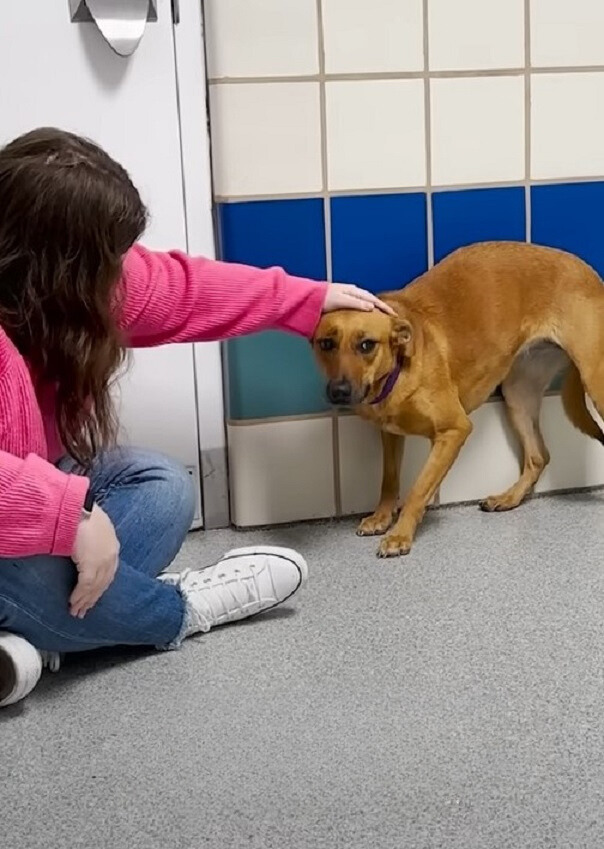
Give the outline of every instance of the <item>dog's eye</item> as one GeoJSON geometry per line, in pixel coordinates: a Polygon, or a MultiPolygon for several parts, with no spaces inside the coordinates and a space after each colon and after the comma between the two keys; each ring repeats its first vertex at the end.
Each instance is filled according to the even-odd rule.
{"type": "Polygon", "coordinates": [[[359,351],[364,354],[372,353],[378,343],[375,340],[369,339],[363,339],[358,346],[359,351]]]}
{"type": "Polygon", "coordinates": [[[326,337],[318,340],[318,345],[319,349],[323,352],[329,352],[334,350],[336,346],[334,339],[330,337],[326,337]]]}

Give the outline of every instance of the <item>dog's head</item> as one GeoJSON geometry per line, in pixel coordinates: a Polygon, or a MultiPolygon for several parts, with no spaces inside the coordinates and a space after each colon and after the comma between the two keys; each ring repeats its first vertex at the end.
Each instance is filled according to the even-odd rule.
{"type": "Polygon", "coordinates": [[[379,393],[380,387],[400,362],[413,356],[415,337],[412,322],[404,316],[391,317],[376,309],[371,312],[337,311],[323,316],[312,339],[313,348],[319,364],[327,379],[326,393],[330,403],[340,406],[355,406],[370,400],[379,393]]]}

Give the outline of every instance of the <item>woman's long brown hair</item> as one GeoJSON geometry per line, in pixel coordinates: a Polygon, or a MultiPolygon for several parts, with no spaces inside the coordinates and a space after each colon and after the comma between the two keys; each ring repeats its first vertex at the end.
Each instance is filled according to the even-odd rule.
{"type": "Polygon", "coordinates": [[[36,130],[18,138],[0,150],[0,325],[27,361],[36,382],[55,384],[58,432],[68,453],[84,467],[88,467],[97,451],[115,440],[117,425],[109,387],[126,355],[114,317],[119,298],[118,284],[124,254],[145,230],[147,212],[126,171],[96,144],[69,133],[50,128],[36,130]]]}

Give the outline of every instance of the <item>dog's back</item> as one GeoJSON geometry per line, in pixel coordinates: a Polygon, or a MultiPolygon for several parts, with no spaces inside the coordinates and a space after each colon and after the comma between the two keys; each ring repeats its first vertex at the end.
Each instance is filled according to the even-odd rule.
{"type": "Polygon", "coordinates": [[[451,355],[451,366],[454,372],[465,370],[476,358],[519,351],[525,344],[537,338],[549,339],[567,349],[567,339],[558,337],[569,327],[579,331],[589,312],[591,304],[597,302],[598,311],[604,309],[604,286],[595,271],[578,257],[557,249],[516,242],[490,242],[459,249],[400,292],[388,296],[388,300],[421,317],[423,321],[436,325],[448,343],[451,355]]]}

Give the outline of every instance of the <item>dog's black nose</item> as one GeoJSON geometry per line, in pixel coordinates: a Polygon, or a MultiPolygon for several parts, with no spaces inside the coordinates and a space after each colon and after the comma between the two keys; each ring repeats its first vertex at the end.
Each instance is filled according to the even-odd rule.
{"type": "Polygon", "coordinates": [[[352,392],[352,388],[348,379],[339,379],[337,380],[333,380],[328,383],[326,392],[329,403],[336,405],[345,405],[351,403],[352,392]]]}

